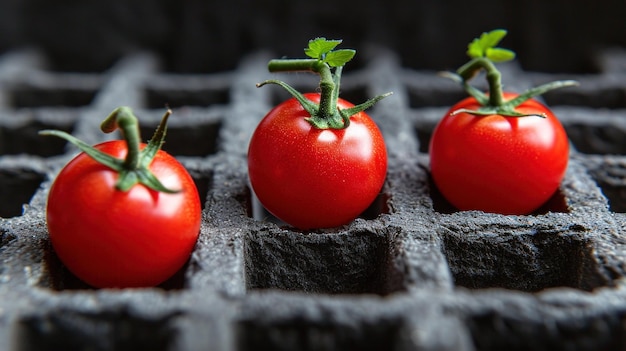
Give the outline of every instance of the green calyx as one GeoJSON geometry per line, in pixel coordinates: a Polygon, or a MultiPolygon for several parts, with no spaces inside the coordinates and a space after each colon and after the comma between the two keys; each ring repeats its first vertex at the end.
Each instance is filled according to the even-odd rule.
{"type": "Polygon", "coordinates": [[[446,72],[441,74],[461,84],[469,95],[475,98],[481,106],[478,110],[461,109],[452,112],[452,116],[459,113],[468,113],[480,116],[486,116],[495,114],[512,117],[536,116],[545,118],[545,114],[526,114],[520,113],[515,110],[523,102],[552,90],[564,87],[578,85],[577,81],[569,80],[552,82],[529,89],[512,99],[505,101],[503,95],[501,76],[494,63],[509,61],[515,59],[515,54],[512,50],[496,47],[508,32],[502,29],[497,29],[490,32],[484,33],[478,38],[474,39],[468,46],[467,54],[472,59],[453,73],[446,72]],[[488,95],[467,83],[478,74],[480,70],[485,70],[489,89],[488,95]]]}
{"type": "Polygon", "coordinates": [[[344,65],[356,55],[356,50],[346,49],[335,50],[336,46],[340,44],[342,40],[328,40],[324,38],[317,38],[309,41],[308,47],[304,50],[309,59],[277,59],[269,61],[268,68],[269,72],[284,72],[303,71],[312,72],[320,75],[320,100],[319,104],[308,99],[295,89],[283,81],[277,80],[267,80],[256,85],[260,87],[267,84],[276,84],[282,87],[294,97],[311,116],[305,119],[314,127],[320,129],[343,129],[348,127],[350,123],[350,117],[372,106],[383,98],[392,94],[391,92],[377,96],[363,103],[347,109],[338,109],[337,104],[339,95],[341,74],[344,65]]]}
{"type": "Polygon", "coordinates": [[[166,188],[148,168],[152,161],[164,142],[167,126],[167,120],[172,111],[167,109],[156,131],[146,147],[140,150],[141,141],[138,122],[130,107],[123,106],[115,109],[101,124],[101,129],[105,134],[120,129],[127,144],[128,151],[125,159],[119,159],[105,153],[62,131],[54,130],[43,130],[38,134],[56,136],[66,140],[76,146],[82,151],[96,161],[119,173],[118,179],[116,183],[116,189],[124,192],[130,190],[135,184],[142,184],[151,189],[166,193],[176,193],[180,191],[166,188]]]}

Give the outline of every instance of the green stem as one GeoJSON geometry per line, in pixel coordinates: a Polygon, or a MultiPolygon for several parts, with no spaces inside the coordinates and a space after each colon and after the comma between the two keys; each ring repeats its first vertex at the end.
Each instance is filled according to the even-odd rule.
{"type": "Polygon", "coordinates": [[[168,109],[148,145],[142,151],[140,147],[141,141],[138,121],[129,107],[118,107],[101,123],[101,130],[108,134],[120,128],[127,145],[127,154],[124,160],[118,159],[97,149],[62,131],[50,130],[42,130],[39,134],[56,136],[64,139],[73,144],[96,161],[120,174],[115,186],[119,191],[128,191],[135,185],[139,183],[159,192],[172,193],[180,192],[165,187],[148,168],[164,141],[167,120],[172,111],[168,109]]]}
{"type": "Polygon", "coordinates": [[[316,117],[328,120],[332,120],[337,114],[337,103],[336,94],[337,88],[335,83],[335,79],[330,68],[327,64],[316,59],[273,59],[268,64],[268,70],[271,72],[284,72],[307,71],[316,73],[320,75],[320,97],[319,108],[316,117]]]}
{"type": "Polygon", "coordinates": [[[485,57],[478,57],[473,59],[461,67],[457,72],[462,78],[465,83],[472,78],[483,68],[486,72],[486,77],[489,87],[489,105],[495,107],[503,106],[505,102],[503,96],[503,92],[501,80],[501,75],[491,60],[485,57]]]}
{"type": "Polygon", "coordinates": [[[313,68],[320,61],[316,59],[271,59],[268,64],[268,68],[269,72],[273,73],[280,72],[295,72],[299,71],[316,72],[313,68]]]}
{"type": "Polygon", "coordinates": [[[303,59],[274,59],[269,61],[268,70],[273,73],[278,72],[286,72],[303,71],[317,73],[320,77],[319,92],[319,103],[308,100],[305,96],[286,83],[278,80],[267,80],[256,85],[260,87],[268,83],[280,85],[295,98],[311,116],[304,119],[317,129],[346,129],[350,124],[350,117],[368,108],[381,99],[391,94],[389,93],[381,95],[348,109],[339,109],[338,105],[340,81],[343,67],[355,54],[355,50],[341,50],[333,51],[334,47],[342,41],[328,41],[323,38],[318,38],[309,42],[309,46],[304,52],[311,58],[303,59]]]}
{"type": "Polygon", "coordinates": [[[469,44],[467,52],[471,60],[459,68],[456,73],[444,73],[443,75],[461,84],[468,94],[474,98],[481,106],[477,109],[460,109],[452,111],[452,115],[467,113],[479,116],[487,116],[496,114],[509,117],[521,117],[530,116],[545,117],[545,113],[521,113],[515,110],[522,103],[534,97],[554,89],[570,86],[577,85],[576,81],[559,81],[532,88],[512,99],[505,101],[501,80],[501,74],[495,66],[494,62],[503,62],[512,60],[516,55],[513,51],[495,47],[506,34],[506,30],[496,30],[484,33],[469,44]],[[489,96],[467,83],[481,71],[485,69],[489,90],[489,96]]]}
{"type": "Polygon", "coordinates": [[[320,98],[319,109],[318,113],[320,118],[331,119],[337,114],[337,100],[335,97],[336,86],[330,69],[327,64],[322,64],[321,70],[318,72],[321,78],[319,86],[320,86],[320,98]]]}
{"type": "Polygon", "coordinates": [[[501,81],[501,75],[491,60],[486,57],[476,57],[457,70],[457,74],[451,73],[443,73],[445,77],[450,78],[463,85],[466,91],[480,103],[481,107],[476,110],[461,109],[453,111],[452,115],[463,113],[468,113],[479,116],[486,116],[496,114],[512,117],[516,117],[535,116],[545,118],[545,114],[539,113],[522,113],[515,111],[515,108],[524,102],[534,97],[555,89],[565,87],[578,85],[577,81],[558,81],[549,83],[533,88],[527,90],[515,98],[505,101],[504,99],[501,81]],[[483,68],[486,72],[486,76],[489,86],[489,97],[467,83],[483,68]]]}
{"type": "Polygon", "coordinates": [[[105,133],[111,133],[117,129],[121,130],[123,137],[126,142],[128,152],[124,162],[125,169],[130,170],[135,170],[139,168],[140,148],[141,141],[138,122],[131,109],[128,107],[123,106],[116,109],[101,123],[101,130],[105,133]]]}

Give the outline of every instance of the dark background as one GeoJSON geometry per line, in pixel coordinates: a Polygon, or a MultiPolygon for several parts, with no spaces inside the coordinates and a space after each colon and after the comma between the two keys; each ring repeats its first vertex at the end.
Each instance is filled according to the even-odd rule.
{"type": "Polygon", "coordinates": [[[519,1],[417,0],[355,1],[322,0],[312,1],[276,0],[229,0],[223,1],[197,0],[1,0],[0,5],[0,53],[25,45],[43,49],[53,64],[53,69],[61,71],[100,71],[109,67],[121,56],[136,50],[150,50],[161,54],[168,71],[186,73],[204,73],[234,68],[242,55],[263,48],[276,54],[294,57],[303,55],[302,50],[309,39],[318,36],[344,40],[344,47],[360,48],[370,44],[384,45],[400,54],[403,65],[418,69],[452,69],[465,62],[464,49],[470,40],[482,32],[497,28],[509,29],[509,34],[501,45],[517,52],[520,64],[529,71],[592,73],[597,69],[595,59],[598,51],[608,47],[626,47],[626,0],[586,1],[556,0],[552,1],[532,0],[519,1]]]}

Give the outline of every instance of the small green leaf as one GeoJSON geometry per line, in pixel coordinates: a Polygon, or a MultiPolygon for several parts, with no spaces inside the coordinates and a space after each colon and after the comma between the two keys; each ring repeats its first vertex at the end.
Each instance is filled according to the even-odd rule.
{"type": "Polygon", "coordinates": [[[513,51],[507,49],[499,48],[488,48],[485,55],[487,58],[494,62],[504,62],[509,61],[514,59],[516,55],[513,51]]]}
{"type": "Polygon", "coordinates": [[[322,37],[318,37],[309,41],[308,48],[305,49],[305,54],[312,58],[319,59],[323,59],[325,55],[331,51],[338,45],[343,41],[341,40],[328,40],[322,37]]]}
{"type": "Polygon", "coordinates": [[[329,52],[324,60],[330,67],[335,67],[344,66],[348,62],[355,56],[356,52],[355,50],[347,49],[338,50],[329,52]]]}
{"type": "Polygon", "coordinates": [[[500,42],[506,35],[507,31],[503,29],[497,29],[491,31],[487,33],[483,33],[481,36],[481,41],[483,42],[483,46],[486,48],[493,48],[497,46],[500,42]]]}
{"type": "Polygon", "coordinates": [[[484,57],[488,49],[495,48],[498,44],[506,35],[508,31],[501,29],[497,29],[489,32],[482,33],[480,37],[475,39],[468,45],[468,49],[467,53],[471,58],[484,57]]]}
{"type": "Polygon", "coordinates": [[[482,47],[481,47],[477,45],[471,45],[478,39],[475,39],[468,47],[467,55],[471,58],[474,58],[483,57],[484,53],[483,52],[482,47]]]}

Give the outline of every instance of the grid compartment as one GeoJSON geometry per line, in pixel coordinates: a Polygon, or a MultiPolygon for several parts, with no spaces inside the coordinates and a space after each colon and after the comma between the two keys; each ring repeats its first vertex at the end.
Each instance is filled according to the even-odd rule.
{"type": "MultiPolygon", "coordinates": [[[[0,318],[0,344],[12,345],[8,351],[45,349],[51,345],[60,348],[187,350],[216,348],[237,351],[261,348],[348,350],[366,349],[475,351],[509,349],[589,350],[623,348],[626,292],[623,283],[626,270],[625,210],[623,145],[624,115],[622,72],[615,60],[581,80],[585,85],[545,97],[567,129],[573,146],[569,171],[558,192],[542,209],[528,216],[506,216],[454,209],[439,195],[428,174],[428,142],[433,129],[449,105],[466,95],[461,88],[431,71],[407,69],[393,53],[373,48],[343,76],[342,97],[357,103],[391,89],[395,93],[368,111],[380,127],[389,147],[389,174],[382,193],[362,216],[343,227],[302,233],[276,221],[255,201],[246,174],[246,145],[256,125],[274,104],[288,97],[278,86],[254,87],[261,80],[280,77],[302,90],[312,90],[316,81],[302,75],[274,75],[266,72],[267,53],[245,56],[230,71],[198,74],[175,74],[163,71],[151,54],[124,58],[102,73],[76,74],[69,83],[65,73],[47,74],[38,67],[29,77],[4,79],[9,98],[0,115],[0,148],[1,232],[0,308],[8,318],[0,318]],[[53,138],[37,136],[38,128],[60,129],[96,143],[116,136],[99,134],[98,123],[120,103],[131,105],[140,119],[144,139],[153,133],[167,103],[172,108],[165,150],[177,157],[194,178],[204,207],[200,238],[187,265],[160,287],[140,289],[92,289],[71,275],[54,254],[45,230],[45,198],[54,175],[76,150],[53,138]]],[[[505,69],[519,79],[514,88],[562,77],[526,72],[514,65],[505,69]]]]}
{"type": "Polygon", "coordinates": [[[28,204],[33,196],[45,179],[46,175],[31,169],[21,168],[5,169],[0,169],[0,191],[3,199],[0,203],[0,218],[16,217],[22,215],[22,209],[24,205],[28,204]]]}
{"type": "Polygon", "coordinates": [[[469,232],[448,234],[443,237],[446,254],[456,285],[473,289],[502,288],[532,292],[558,287],[569,287],[584,290],[593,290],[600,276],[595,267],[587,267],[594,262],[593,248],[588,239],[572,233],[551,231],[544,232],[539,230],[519,235],[499,231],[491,234],[486,230],[479,235],[469,232]]]}
{"type": "Polygon", "coordinates": [[[63,139],[38,135],[38,132],[45,129],[55,129],[67,132],[72,133],[74,126],[74,120],[76,113],[69,110],[62,109],[41,113],[37,111],[23,111],[8,115],[0,120],[0,155],[18,155],[22,154],[46,157],[62,155],[65,151],[66,143],[63,139]]]}
{"type": "Polygon", "coordinates": [[[384,233],[380,234],[369,232],[355,232],[347,234],[308,234],[303,238],[301,233],[291,232],[271,235],[265,231],[248,235],[245,246],[246,257],[247,283],[249,289],[274,289],[291,290],[323,294],[360,294],[367,293],[385,295],[403,288],[389,283],[387,275],[390,258],[389,242],[384,233]]]}
{"type": "Polygon", "coordinates": [[[162,351],[170,350],[175,332],[168,324],[168,319],[141,319],[131,316],[123,310],[100,313],[79,312],[70,310],[53,310],[48,314],[37,316],[26,316],[20,320],[20,334],[21,350],[63,349],[68,350],[86,349],[99,350],[134,350],[147,347],[151,350],[162,351]]]}

